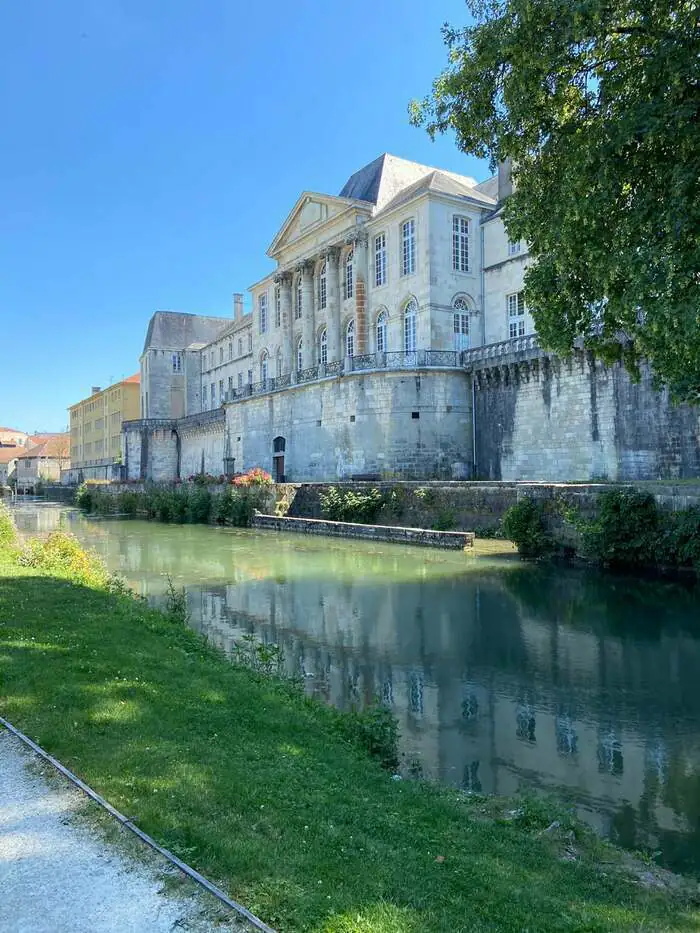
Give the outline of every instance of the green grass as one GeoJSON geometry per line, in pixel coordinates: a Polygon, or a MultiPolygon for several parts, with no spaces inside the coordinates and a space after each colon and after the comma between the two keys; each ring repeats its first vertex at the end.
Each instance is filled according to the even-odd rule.
{"type": "Polygon", "coordinates": [[[549,804],[470,798],[451,789],[393,779],[359,748],[338,735],[337,715],[279,682],[228,662],[192,631],[130,597],[72,581],[66,572],[20,566],[6,544],[0,544],[0,707],[2,714],[60,759],[151,835],[218,883],[279,931],[334,931],[338,933],[453,933],[457,931],[680,931],[700,929],[700,915],[683,894],[647,891],[623,868],[620,854],[565,817],[561,832],[540,833],[555,816],[549,804]],[[561,857],[572,844],[578,858],[569,862],[561,857]],[[565,834],[572,827],[576,836],[573,845],[565,834]]]}

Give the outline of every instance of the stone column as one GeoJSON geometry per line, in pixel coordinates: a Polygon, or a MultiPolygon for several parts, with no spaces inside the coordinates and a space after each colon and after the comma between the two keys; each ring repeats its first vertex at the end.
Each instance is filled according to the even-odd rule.
{"type": "Polygon", "coordinates": [[[355,355],[367,354],[369,348],[368,333],[368,310],[367,306],[368,274],[368,252],[367,248],[368,238],[366,231],[361,230],[354,234],[354,286],[355,308],[355,355]]]}
{"type": "Polygon", "coordinates": [[[302,284],[302,360],[304,369],[311,367],[315,362],[315,326],[313,284],[313,278],[314,262],[309,260],[301,264],[302,284]]]}
{"type": "Polygon", "coordinates": [[[292,355],[291,351],[292,343],[292,275],[288,272],[283,272],[275,275],[275,282],[280,288],[280,326],[281,336],[280,340],[282,353],[282,374],[289,374],[292,370],[292,355]]]}
{"type": "Polygon", "coordinates": [[[330,247],[326,253],[327,315],[327,346],[329,363],[341,360],[345,353],[341,348],[340,319],[340,284],[339,269],[340,247],[330,247]]]}

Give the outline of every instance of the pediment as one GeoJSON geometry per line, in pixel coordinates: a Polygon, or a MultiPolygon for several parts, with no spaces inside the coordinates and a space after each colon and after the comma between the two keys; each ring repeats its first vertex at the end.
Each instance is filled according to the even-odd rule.
{"type": "Polygon", "coordinates": [[[283,249],[340,214],[345,212],[356,203],[355,200],[318,194],[311,192],[304,192],[298,200],[273,241],[267,252],[269,256],[274,257],[283,249]]]}

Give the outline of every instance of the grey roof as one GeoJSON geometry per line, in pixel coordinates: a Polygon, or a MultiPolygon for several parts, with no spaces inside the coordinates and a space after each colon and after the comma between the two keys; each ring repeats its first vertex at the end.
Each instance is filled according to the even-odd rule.
{"type": "Polygon", "coordinates": [[[211,317],[172,311],[157,311],[150,320],[144,346],[144,352],[149,349],[183,349],[194,343],[208,343],[216,337],[231,322],[230,318],[211,317]]]}
{"type": "Polygon", "coordinates": [[[467,188],[473,189],[476,184],[474,179],[454,173],[437,170],[432,167],[402,159],[388,153],[384,153],[350,177],[338,196],[367,201],[376,205],[377,209],[382,209],[405,189],[422,179],[436,172],[446,178],[451,179],[467,188]]]}
{"type": "Polygon", "coordinates": [[[383,210],[390,210],[411,199],[424,191],[430,191],[468,198],[478,201],[489,207],[495,206],[496,202],[494,198],[490,197],[469,184],[467,179],[460,181],[457,176],[437,170],[433,171],[419,179],[399,192],[394,198],[384,205],[383,210]]]}

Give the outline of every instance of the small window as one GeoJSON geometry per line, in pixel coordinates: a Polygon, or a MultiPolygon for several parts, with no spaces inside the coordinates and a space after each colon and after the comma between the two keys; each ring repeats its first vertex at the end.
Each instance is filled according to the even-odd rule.
{"type": "Polygon", "coordinates": [[[181,372],[181,355],[178,353],[172,353],[172,370],[177,373],[181,372]]]}
{"type": "Polygon", "coordinates": [[[354,415],[350,415],[349,420],[352,424],[353,423],[356,421],[356,416],[354,415]]]}
{"type": "Polygon", "coordinates": [[[506,300],[509,330],[509,338],[516,338],[525,335],[525,309],[524,292],[520,291],[506,296],[506,300]]]}
{"type": "Polygon", "coordinates": [[[281,323],[281,289],[279,285],[275,287],[274,294],[274,305],[275,327],[280,327],[281,323]]]}
{"type": "Polygon", "coordinates": [[[267,332],[267,294],[261,294],[258,299],[259,311],[259,331],[261,335],[267,332]]]}
{"type": "Polygon", "coordinates": [[[376,236],[374,240],[375,270],[375,287],[379,287],[385,285],[387,281],[386,235],[382,233],[376,236]]]}
{"type": "Polygon", "coordinates": [[[414,420],[419,420],[421,414],[417,411],[412,411],[411,416],[413,421],[414,420]]]}
{"type": "Polygon", "coordinates": [[[295,294],[295,310],[294,314],[296,320],[302,318],[302,309],[303,305],[302,298],[302,278],[300,274],[297,279],[295,294]]]}
{"type": "Polygon", "coordinates": [[[325,327],[321,332],[319,340],[319,363],[324,366],[326,366],[328,361],[328,350],[327,331],[325,327]]]}
{"type": "Polygon", "coordinates": [[[521,250],[521,243],[519,240],[515,241],[508,240],[508,256],[514,256],[519,254],[521,250]]]}
{"type": "Polygon", "coordinates": [[[354,357],[354,345],[355,329],[354,320],[351,320],[348,324],[346,330],[345,341],[346,357],[354,357]]]}
{"type": "Polygon", "coordinates": [[[411,219],[404,222],[401,226],[402,258],[401,268],[403,277],[414,273],[416,264],[415,255],[415,220],[411,219]]]}
{"type": "Polygon", "coordinates": [[[302,370],[303,366],[303,338],[299,337],[297,341],[296,348],[296,367],[298,372],[302,370]]]}
{"type": "Polygon", "coordinates": [[[386,311],[382,311],[378,316],[376,324],[376,346],[377,352],[382,353],[386,352],[387,348],[387,315],[386,311]]]}
{"type": "Polygon", "coordinates": [[[248,353],[252,352],[252,347],[253,343],[252,332],[248,332],[248,353]]]}
{"type": "Polygon", "coordinates": [[[346,256],[345,265],[345,275],[344,284],[345,298],[348,299],[353,297],[354,285],[353,269],[354,257],[354,250],[350,250],[346,256]]]}
{"type": "Polygon", "coordinates": [[[453,216],[453,270],[460,272],[469,272],[470,266],[470,223],[468,218],[461,216],[453,216]]]}
{"type": "Polygon", "coordinates": [[[327,286],[326,263],[325,260],[321,266],[319,276],[319,308],[322,310],[326,308],[327,304],[327,286]]]}
{"type": "Polygon", "coordinates": [[[416,348],[416,336],[417,326],[416,322],[417,310],[417,301],[412,297],[405,306],[404,311],[404,352],[415,352],[416,348]]]}

